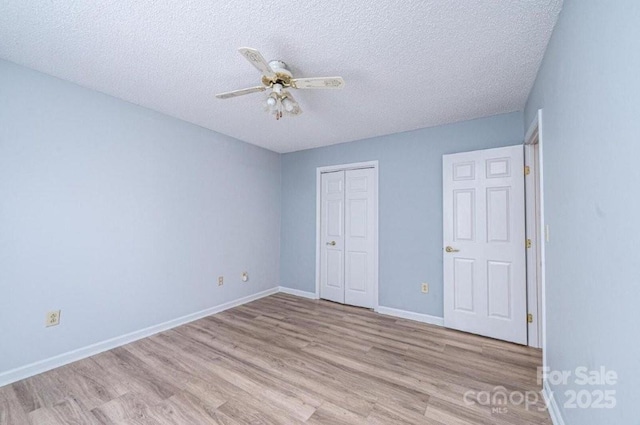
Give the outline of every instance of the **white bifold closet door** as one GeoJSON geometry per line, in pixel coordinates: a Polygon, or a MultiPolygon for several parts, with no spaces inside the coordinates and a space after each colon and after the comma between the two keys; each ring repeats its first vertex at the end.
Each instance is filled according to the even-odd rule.
{"type": "Polygon", "coordinates": [[[374,275],[375,271],[374,250],[375,246],[374,197],[374,168],[367,168],[322,173],[321,190],[320,289],[321,298],[341,303],[370,308],[375,308],[374,291],[374,275]]]}

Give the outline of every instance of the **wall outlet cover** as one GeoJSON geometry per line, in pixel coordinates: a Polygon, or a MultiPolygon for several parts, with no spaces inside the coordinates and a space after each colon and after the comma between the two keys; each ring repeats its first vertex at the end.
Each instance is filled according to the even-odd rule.
{"type": "Polygon", "coordinates": [[[59,324],[60,322],[60,317],[61,311],[59,310],[54,310],[56,311],[51,311],[46,314],[46,327],[55,326],[59,324]]]}

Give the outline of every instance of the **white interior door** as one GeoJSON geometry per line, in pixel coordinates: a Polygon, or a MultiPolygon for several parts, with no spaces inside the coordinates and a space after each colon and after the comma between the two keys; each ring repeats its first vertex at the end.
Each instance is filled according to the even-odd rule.
{"type": "Polygon", "coordinates": [[[328,300],[344,303],[345,299],[344,282],[344,265],[345,259],[344,252],[345,240],[344,236],[345,196],[345,171],[340,171],[328,173],[323,173],[321,177],[321,237],[320,241],[321,247],[320,281],[321,297],[328,300]]]}
{"type": "Polygon", "coordinates": [[[374,251],[374,234],[375,230],[374,221],[374,168],[346,170],[345,215],[345,303],[352,305],[370,308],[374,307],[373,279],[375,270],[374,251]]]}
{"type": "Polygon", "coordinates": [[[376,250],[376,229],[375,220],[376,209],[375,170],[370,168],[321,173],[320,271],[320,297],[329,300],[369,308],[375,308],[376,250]]]}
{"type": "Polygon", "coordinates": [[[509,147],[462,153],[443,156],[444,280],[444,322],[447,327],[522,344],[527,344],[527,317],[525,235],[524,178],[523,146],[509,147]]]}

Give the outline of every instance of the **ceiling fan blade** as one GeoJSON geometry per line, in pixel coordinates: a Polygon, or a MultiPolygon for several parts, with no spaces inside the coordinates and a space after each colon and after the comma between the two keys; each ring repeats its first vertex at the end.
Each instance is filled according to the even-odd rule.
{"type": "Polygon", "coordinates": [[[243,47],[238,49],[241,54],[256,68],[264,75],[270,78],[277,77],[275,73],[271,68],[268,63],[260,53],[258,50],[245,47],[243,47]]]}
{"type": "Polygon", "coordinates": [[[258,86],[254,87],[248,88],[227,92],[218,94],[215,96],[220,99],[226,99],[240,96],[252,93],[265,91],[268,88],[265,86],[258,86]]]}
{"type": "Polygon", "coordinates": [[[345,83],[342,77],[318,77],[316,78],[299,78],[291,80],[291,86],[297,89],[341,89],[344,87],[345,83]]]}

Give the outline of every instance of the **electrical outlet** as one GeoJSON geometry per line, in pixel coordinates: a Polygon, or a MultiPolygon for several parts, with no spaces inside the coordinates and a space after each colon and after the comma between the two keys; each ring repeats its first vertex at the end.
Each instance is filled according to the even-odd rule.
{"type": "Polygon", "coordinates": [[[224,283],[224,278],[223,276],[219,276],[218,279],[218,286],[222,286],[224,283]]]}
{"type": "Polygon", "coordinates": [[[421,286],[421,292],[424,293],[428,293],[429,291],[429,284],[427,283],[422,283],[421,286]]]}
{"type": "Polygon", "coordinates": [[[241,274],[241,278],[243,282],[247,282],[249,280],[248,273],[249,272],[244,272],[241,274]]]}
{"type": "Polygon", "coordinates": [[[59,324],[60,322],[60,316],[61,310],[56,310],[58,311],[51,311],[46,314],[46,327],[55,326],[59,324]]]}

